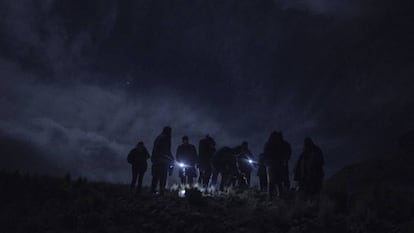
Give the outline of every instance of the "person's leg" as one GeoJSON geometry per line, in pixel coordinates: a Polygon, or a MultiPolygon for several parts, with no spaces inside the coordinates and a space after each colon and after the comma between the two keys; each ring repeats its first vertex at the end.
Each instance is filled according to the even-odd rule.
{"type": "Polygon", "coordinates": [[[138,171],[137,167],[133,165],[131,170],[132,172],[132,178],[130,188],[131,191],[133,191],[137,180],[138,171]]]}
{"type": "Polygon", "coordinates": [[[198,184],[199,182],[200,186],[204,186],[204,173],[202,169],[200,167],[199,171],[198,184]]]}
{"type": "Polygon", "coordinates": [[[277,189],[276,176],[276,172],[274,168],[270,167],[268,167],[268,175],[269,185],[268,189],[269,199],[272,200],[277,194],[277,189]]]}
{"type": "Polygon", "coordinates": [[[298,188],[297,189],[297,195],[298,199],[302,201],[306,200],[306,188],[304,184],[304,181],[302,180],[298,180],[297,183],[298,188]]]}
{"type": "Polygon", "coordinates": [[[286,191],[290,189],[290,184],[289,169],[287,165],[286,164],[284,168],[283,181],[284,191],[286,191]]]}
{"type": "Polygon", "coordinates": [[[250,187],[251,175],[251,171],[247,171],[249,172],[246,172],[245,177],[246,175],[247,187],[250,187]]]}
{"type": "Polygon", "coordinates": [[[283,196],[284,190],[284,185],[282,181],[280,179],[279,182],[276,183],[277,193],[276,193],[277,195],[276,196],[280,198],[283,196]]]}
{"type": "Polygon", "coordinates": [[[194,166],[192,169],[192,172],[189,178],[189,184],[192,186],[194,186],[196,181],[197,181],[197,170],[194,166]]]}
{"type": "Polygon", "coordinates": [[[274,197],[276,192],[276,186],[271,180],[269,183],[268,191],[268,195],[270,200],[273,200],[274,197]]]}
{"type": "Polygon", "coordinates": [[[229,185],[231,181],[230,176],[231,175],[226,172],[221,172],[220,174],[221,176],[220,191],[224,191],[224,188],[229,186],[229,185]]]}
{"type": "Polygon", "coordinates": [[[259,181],[260,191],[263,191],[264,189],[264,182],[263,175],[259,175],[259,181]]]}
{"type": "Polygon", "coordinates": [[[269,185],[267,181],[267,176],[265,180],[264,178],[262,191],[264,192],[268,192],[268,189],[269,185]]]}
{"type": "Polygon", "coordinates": [[[217,170],[213,170],[211,185],[212,186],[216,186],[217,184],[218,176],[218,172],[217,170]]]}
{"type": "Polygon", "coordinates": [[[210,166],[209,168],[208,168],[204,171],[203,180],[203,185],[206,189],[208,187],[210,179],[212,174],[212,170],[210,166]]]}
{"type": "Polygon", "coordinates": [[[193,179],[195,176],[195,172],[193,169],[189,175],[188,173],[188,183],[190,186],[191,188],[193,185],[193,179]]]}
{"type": "Polygon", "coordinates": [[[158,182],[158,177],[157,175],[153,175],[151,185],[151,191],[152,193],[156,193],[156,190],[158,182]]]}
{"type": "Polygon", "coordinates": [[[235,183],[234,175],[233,177],[231,174],[227,174],[225,175],[226,179],[225,178],[226,182],[224,183],[224,187],[230,187],[234,184],[232,183],[236,184],[235,183]]]}
{"type": "Polygon", "coordinates": [[[140,193],[141,192],[143,179],[145,173],[142,171],[139,173],[138,180],[137,193],[140,193]]]}
{"type": "Polygon", "coordinates": [[[159,180],[160,175],[159,173],[159,169],[155,166],[153,166],[152,169],[152,177],[151,188],[151,192],[154,193],[156,192],[156,190],[159,180]]]}
{"type": "Polygon", "coordinates": [[[228,186],[232,186],[233,188],[236,187],[236,183],[238,182],[239,184],[237,185],[241,185],[240,181],[240,177],[237,175],[231,175],[230,182],[228,185],[228,186]]]}
{"type": "Polygon", "coordinates": [[[266,192],[267,190],[267,185],[268,187],[267,180],[267,176],[266,174],[262,174],[259,176],[260,184],[260,189],[262,192],[266,192]]]}
{"type": "Polygon", "coordinates": [[[186,180],[184,175],[183,172],[180,171],[180,180],[182,185],[185,185],[186,184],[186,180]]]}
{"type": "Polygon", "coordinates": [[[322,180],[320,180],[318,179],[314,181],[313,184],[311,196],[312,203],[313,202],[317,205],[319,204],[320,194],[322,187],[322,180]]]}
{"type": "Polygon", "coordinates": [[[284,184],[285,182],[285,188],[288,190],[291,188],[289,174],[287,174],[286,177],[284,184]]]}
{"type": "Polygon", "coordinates": [[[305,178],[303,186],[304,199],[309,202],[311,202],[312,194],[313,191],[312,190],[313,188],[311,180],[308,177],[307,179],[305,178]]]}
{"type": "Polygon", "coordinates": [[[247,178],[246,177],[244,173],[241,173],[237,175],[238,187],[244,189],[249,187],[248,184],[247,178]]]}
{"type": "Polygon", "coordinates": [[[166,168],[160,169],[160,194],[163,195],[165,191],[167,178],[168,174],[168,167],[164,167],[166,168]]]}

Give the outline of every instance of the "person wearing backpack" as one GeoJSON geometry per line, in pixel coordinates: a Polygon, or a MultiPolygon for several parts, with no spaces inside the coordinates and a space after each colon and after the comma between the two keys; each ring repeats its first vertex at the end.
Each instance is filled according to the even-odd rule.
{"type": "Polygon", "coordinates": [[[263,161],[266,166],[269,180],[268,181],[268,193],[271,201],[274,197],[281,197],[284,192],[288,189],[289,178],[288,169],[288,161],[291,155],[291,147],[289,143],[284,140],[281,132],[273,131],[265,145],[263,155],[263,161]]]}
{"type": "Polygon", "coordinates": [[[189,139],[187,135],[182,138],[183,143],[179,146],[178,146],[176,154],[176,159],[180,167],[179,174],[180,180],[183,185],[187,184],[191,186],[193,185],[193,179],[197,176],[196,167],[197,163],[198,165],[198,159],[197,152],[195,146],[189,143],[189,139]]]}
{"type": "Polygon", "coordinates": [[[212,159],[216,151],[216,143],[214,139],[208,135],[207,134],[204,138],[199,141],[199,159],[198,163],[199,173],[199,184],[204,188],[208,188],[210,179],[212,174],[212,159]]]}
{"type": "Polygon", "coordinates": [[[131,164],[132,172],[132,177],[131,184],[130,188],[132,193],[134,191],[137,180],[138,180],[138,184],[136,189],[136,193],[140,193],[142,188],[142,183],[144,175],[147,169],[147,161],[149,158],[149,154],[143,142],[141,140],[129,153],[127,157],[127,161],[131,164]]]}
{"type": "Polygon", "coordinates": [[[308,200],[313,201],[319,201],[319,195],[321,191],[323,182],[324,174],[324,168],[323,170],[324,162],[323,153],[319,146],[315,145],[311,138],[305,138],[304,142],[303,151],[300,156],[296,164],[294,172],[294,178],[297,182],[299,191],[302,197],[308,200]]]}
{"type": "Polygon", "coordinates": [[[159,184],[159,190],[158,194],[162,196],[165,191],[167,179],[168,176],[171,176],[174,163],[174,158],[171,152],[171,136],[172,130],[170,126],[165,126],[161,134],[155,139],[151,158],[152,166],[152,172],[151,191],[153,194],[157,194],[156,189],[159,184]]]}

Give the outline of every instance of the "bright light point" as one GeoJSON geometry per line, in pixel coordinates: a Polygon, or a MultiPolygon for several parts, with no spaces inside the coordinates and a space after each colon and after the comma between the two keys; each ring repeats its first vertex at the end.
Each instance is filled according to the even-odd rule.
{"type": "Polygon", "coordinates": [[[184,164],[183,163],[179,163],[179,165],[182,169],[184,166],[184,164]]]}
{"type": "Polygon", "coordinates": [[[253,162],[250,158],[248,161],[251,165],[253,162]]]}
{"type": "Polygon", "coordinates": [[[186,193],[186,191],[187,190],[183,189],[178,192],[178,196],[181,198],[184,198],[186,193]]]}

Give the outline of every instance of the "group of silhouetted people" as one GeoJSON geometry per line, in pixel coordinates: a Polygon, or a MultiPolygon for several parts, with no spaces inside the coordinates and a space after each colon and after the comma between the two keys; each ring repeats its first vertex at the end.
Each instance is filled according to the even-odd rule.
{"type": "MultiPolygon", "coordinates": [[[[276,196],[280,197],[284,193],[291,189],[289,174],[289,162],[292,152],[290,144],[284,140],[281,132],[274,131],[270,136],[264,147],[264,152],[259,155],[258,168],[258,173],[260,184],[260,189],[263,191],[267,190],[271,199],[276,196]]],[[[321,191],[324,174],[323,168],[324,164],[323,154],[320,148],[313,143],[312,139],[305,137],[303,150],[294,168],[294,179],[297,183],[297,188],[304,197],[308,199],[313,199],[317,197],[321,191]]]]}
{"type": "MultiPolygon", "coordinates": [[[[208,135],[199,141],[198,152],[195,146],[190,144],[188,136],[182,137],[182,144],[177,147],[175,160],[171,151],[171,127],[164,127],[162,133],[155,139],[151,156],[145,147],[143,142],[139,142],[128,154],[128,161],[132,166],[132,175],[131,190],[134,191],[138,179],[137,193],[141,192],[143,177],[147,169],[147,161],[150,157],[152,164],[151,174],[152,172],[151,192],[163,195],[168,177],[172,175],[173,170],[177,169],[181,184],[192,185],[197,182],[202,188],[218,187],[221,191],[229,187],[246,188],[250,187],[251,175],[253,168],[257,168],[257,173],[260,183],[260,190],[268,192],[270,199],[281,197],[290,190],[289,167],[289,162],[292,152],[290,144],[285,141],[281,132],[272,132],[264,147],[263,153],[259,154],[258,161],[254,161],[247,142],[235,147],[223,147],[216,151],[216,141],[208,135]],[[217,186],[219,176],[221,180],[219,185],[217,186]]],[[[324,174],[323,170],[324,162],[322,151],[310,138],[305,138],[303,150],[294,168],[294,179],[297,183],[297,188],[304,198],[317,198],[321,190],[324,174]]]]}

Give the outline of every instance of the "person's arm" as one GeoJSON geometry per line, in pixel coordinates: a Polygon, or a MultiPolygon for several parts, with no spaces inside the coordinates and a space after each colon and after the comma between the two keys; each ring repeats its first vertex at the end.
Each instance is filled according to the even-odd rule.
{"type": "Polygon", "coordinates": [[[159,138],[157,137],[154,142],[153,147],[152,153],[151,156],[151,162],[153,162],[154,163],[157,158],[159,151],[159,147],[158,149],[159,145],[158,144],[159,138]]]}
{"type": "Polygon", "coordinates": [[[171,137],[167,137],[166,140],[166,147],[168,155],[172,162],[173,160],[174,162],[174,158],[171,151],[171,137]]]}
{"type": "Polygon", "coordinates": [[[194,166],[197,166],[198,162],[197,150],[196,149],[194,145],[192,147],[192,159],[194,166]]]}
{"type": "Polygon", "coordinates": [[[145,160],[148,160],[150,157],[149,153],[146,147],[143,147],[143,151],[145,156],[145,160]]]}
{"type": "Polygon", "coordinates": [[[181,146],[178,146],[176,152],[176,160],[179,162],[181,162],[181,146]]]}

